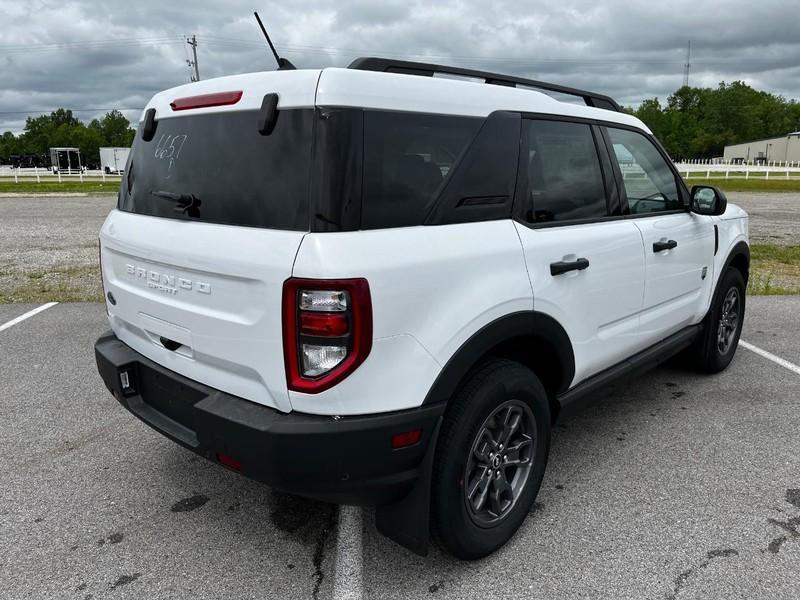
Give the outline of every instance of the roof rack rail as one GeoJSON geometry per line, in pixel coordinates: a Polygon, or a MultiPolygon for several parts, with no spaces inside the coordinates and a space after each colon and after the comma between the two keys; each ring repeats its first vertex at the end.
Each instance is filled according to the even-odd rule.
{"type": "Polygon", "coordinates": [[[430,77],[437,73],[447,74],[479,79],[483,79],[485,83],[510,87],[525,86],[582,98],[587,106],[622,112],[622,109],[617,102],[608,96],[566,86],[494,73],[448,66],[374,57],[361,57],[353,61],[348,67],[352,69],[417,75],[430,77]]]}

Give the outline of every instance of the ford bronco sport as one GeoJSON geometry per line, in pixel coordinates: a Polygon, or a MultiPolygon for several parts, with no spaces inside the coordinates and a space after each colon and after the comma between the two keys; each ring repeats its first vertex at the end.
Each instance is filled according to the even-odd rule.
{"type": "Polygon", "coordinates": [[[696,368],[713,374],[726,368],[735,353],[743,320],[749,264],[747,216],[716,188],[686,185],[649,129],[606,96],[547,83],[449,67],[367,58],[344,68],[263,72],[197,82],[156,94],[144,111],[122,181],[117,208],[110,213],[100,233],[102,280],[111,331],[96,342],[96,364],[107,387],[124,407],[153,428],[202,456],[283,491],[338,503],[375,505],[377,529],[415,552],[426,553],[431,532],[450,553],[466,559],[484,556],[502,546],[520,526],[538,493],[547,460],[551,426],[612,381],[683,353],[696,368]]]}

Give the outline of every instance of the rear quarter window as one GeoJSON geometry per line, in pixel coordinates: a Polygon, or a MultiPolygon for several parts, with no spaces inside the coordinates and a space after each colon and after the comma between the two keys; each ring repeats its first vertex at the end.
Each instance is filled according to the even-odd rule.
{"type": "Polygon", "coordinates": [[[425,114],[364,111],[364,142],[363,191],[361,227],[367,229],[421,225],[455,166],[485,120],[479,118],[425,114]]]}

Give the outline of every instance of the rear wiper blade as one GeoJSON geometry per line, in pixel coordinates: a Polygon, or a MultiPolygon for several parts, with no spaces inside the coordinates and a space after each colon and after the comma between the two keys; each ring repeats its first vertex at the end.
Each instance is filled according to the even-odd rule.
{"type": "Polygon", "coordinates": [[[157,197],[167,199],[176,202],[184,204],[191,203],[195,199],[193,195],[181,194],[165,191],[158,190],[154,190],[150,192],[150,194],[157,197]]]}
{"type": "Polygon", "coordinates": [[[154,196],[172,201],[177,204],[174,208],[175,212],[187,213],[193,217],[199,216],[199,208],[201,205],[201,200],[192,194],[181,194],[160,190],[151,190],[150,194],[154,196]]]}

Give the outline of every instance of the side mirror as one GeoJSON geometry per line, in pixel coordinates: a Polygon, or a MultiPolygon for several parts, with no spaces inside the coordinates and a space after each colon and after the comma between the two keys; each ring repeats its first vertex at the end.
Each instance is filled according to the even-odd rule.
{"type": "Polygon", "coordinates": [[[703,215],[722,215],[725,211],[727,207],[727,199],[724,193],[719,188],[712,186],[694,185],[691,190],[691,199],[690,203],[692,212],[703,215]]]}

